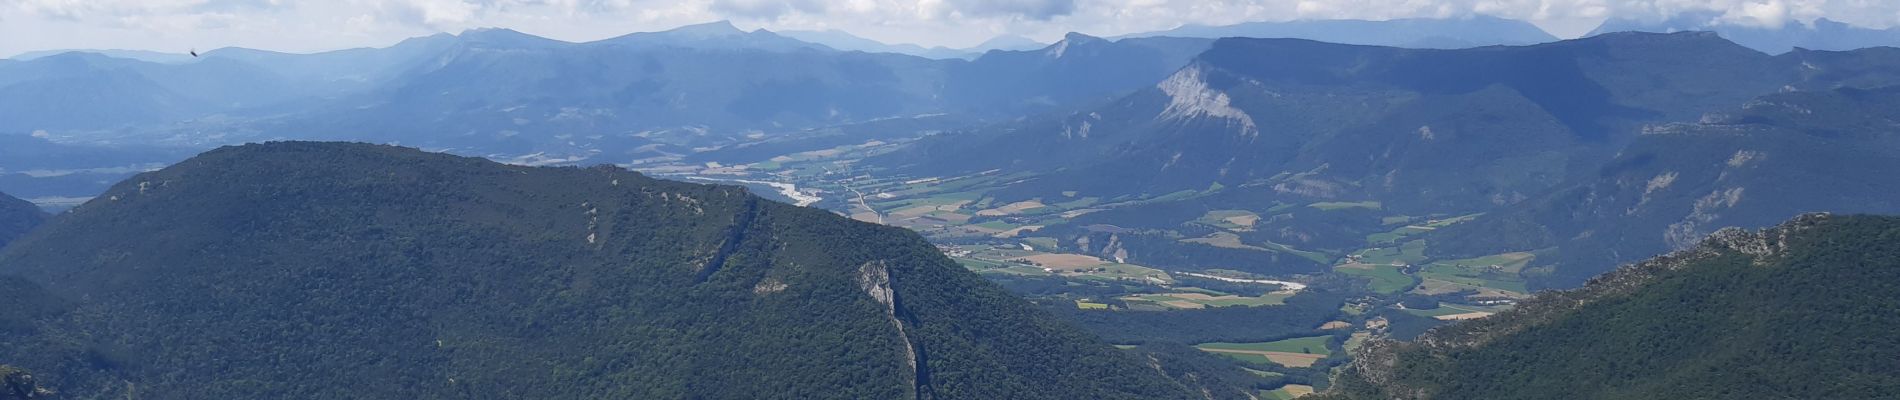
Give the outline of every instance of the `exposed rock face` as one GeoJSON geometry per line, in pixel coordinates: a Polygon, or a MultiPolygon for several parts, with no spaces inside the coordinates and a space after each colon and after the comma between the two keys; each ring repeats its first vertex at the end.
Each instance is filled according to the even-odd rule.
{"type": "Polygon", "coordinates": [[[39,387],[36,380],[29,372],[8,365],[0,365],[0,400],[18,400],[47,399],[53,397],[54,391],[39,387]]]}

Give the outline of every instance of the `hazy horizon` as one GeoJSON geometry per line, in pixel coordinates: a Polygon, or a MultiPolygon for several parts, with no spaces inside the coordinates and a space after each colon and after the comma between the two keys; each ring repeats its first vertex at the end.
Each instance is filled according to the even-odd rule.
{"type": "Polygon", "coordinates": [[[1016,2],[976,0],[889,1],[867,0],[848,2],[721,0],[658,3],[639,0],[360,0],[333,2],[238,0],[102,1],[78,3],[46,0],[10,0],[0,5],[0,36],[16,39],[0,41],[0,54],[8,57],[47,50],[134,50],[176,53],[238,47],[294,53],[309,53],[360,47],[384,47],[408,38],[480,28],[504,28],[562,41],[585,42],[637,32],[663,31],[681,26],[727,20],[743,30],[800,31],[838,30],[888,44],[914,44],[926,47],[970,48],[998,36],[1016,35],[1051,43],[1070,31],[1105,37],[1171,29],[1186,25],[1213,25],[1301,20],[1497,17],[1528,22],[1559,38],[1578,38],[1611,17],[1658,21],[1690,13],[1711,15],[1710,26],[1786,26],[1825,18],[1871,28],[1884,28],[1900,22],[1900,4],[1766,0],[1628,0],[1624,1],[1576,0],[1503,1],[1485,0],[1351,0],[1181,1],[1045,0],[1016,2]]]}

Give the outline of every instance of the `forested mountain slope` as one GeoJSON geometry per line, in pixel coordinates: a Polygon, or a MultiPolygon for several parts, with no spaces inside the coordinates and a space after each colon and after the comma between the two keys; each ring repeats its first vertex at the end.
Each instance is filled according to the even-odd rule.
{"type": "Polygon", "coordinates": [[[1891,176],[1900,166],[1900,86],[1868,90],[1846,88],[1767,95],[1730,112],[1714,113],[1695,123],[1661,124],[1648,129],[1598,172],[1516,205],[1497,210],[1472,222],[1427,235],[1438,247],[1433,251],[1450,254],[1488,254],[1555,247],[1560,250],[1546,261],[1552,267],[1530,276],[1552,286],[1572,286],[1616,265],[1693,245],[1720,227],[1765,227],[1805,212],[1900,214],[1900,181],[1891,176]]]}
{"type": "Polygon", "coordinates": [[[1762,231],[1724,230],[1693,248],[1619,269],[1575,290],[1546,292],[1508,312],[1435,330],[1410,343],[1378,342],[1360,351],[1358,361],[1335,382],[1331,399],[1665,399],[1802,398],[1855,399],[1890,398],[1900,387],[1900,338],[1892,333],[1900,317],[1900,237],[1900,218],[1813,214],[1762,231]]]}
{"type": "Polygon", "coordinates": [[[942,256],[913,232],[846,220],[826,212],[761,200],[740,188],[660,181],[615,168],[531,168],[378,145],[289,142],[223,148],[126,181],[0,252],[0,283],[16,304],[0,315],[0,362],[32,370],[43,384],[74,398],[427,398],[460,397],[602,398],[1185,398],[1202,390],[1175,383],[1143,361],[1058,322],[942,256]]]}
{"type": "Polygon", "coordinates": [[[43,222],[46,217],[45,213],[32,203],[0,193],[0,248],[4,248],[6,244],[18,238],[43,222]]]}

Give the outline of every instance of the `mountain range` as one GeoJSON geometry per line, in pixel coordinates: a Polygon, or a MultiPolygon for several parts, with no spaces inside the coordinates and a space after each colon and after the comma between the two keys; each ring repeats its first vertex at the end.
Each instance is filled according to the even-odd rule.
{"type": "Polygon", "coordinates": [[[200,147],[240,141],[279,138],[323,138],[393,142],[477,154],[554,152],[557,159],[600,156],[625,162],[629,150],[651,145],[698,147],[723,145],[750,135],[928,114],[956,113],[988,118],[1005,118],[1109,98],[1164,76],[1203,47],[1205,40],[1137,39],[1114,42],[1078,35],[1041,50],[991,52],[971,60],[937,60],[887,53],[845,52],[761,30],[744,32],[722,22],[580,43],[561,42],[498,28],[414,38],[387,48],[346,50],[304,55],[241,49],[214,49],[192,64],[160,64],[87,53],[68,53],[0,64],[0,104],[8,104],[0,131],[45,132],[69,142],[160,143],[200,147]],[[966,88],[1011,88],[1007,93],[977,92],[966,88]]]}
{"type": "Polygon", "coordinates": [[[934,59],[969,59],[977,57],[994,50],[1009,51],[1024,51],[1045,48],[1048,44],[1019,36],[1005,35],[990,39],[973,47],[959,49],[940,46],[926,48],[916,44],[889,44],[853,35],[846,31],[835,30],[811,31],[793,30],[776,32],[786,37],[827,46],[836,50],[903,54],[934,59]]]}
{"type": "Polygon", "coordinates": [[[0,252],[0,276],[10,303],[0,318],[0,355],[67,397],[213,398],[458,397],[464,396],[798,398],[1198,398],[1203,388],[1172,380],[1154,365],[1056,322],[947,259],[914,233],[760,199],[737,187],[665,182],[616,168],[534,168],[379,145],[289,142],[222,148],[128,180],[0,252]]]}
{"type": "MultiPolygon", "coordinates": [[[[1807,178],[1840,170],[1884,171],[1891,140],[1879,133],[1879,91],[1837,95],[1809,94],[1893,85],[1900,59],[1888,48],[1843,52],[1801,51],[1771,57],[1703,32],[1667,34],[1621,33],[1533,46],[1438,50],[1343,45],[1284,39],[1222,39],[1168,79],[1103,106],[940,136],[867,162],[907,176],[949,178],[998,169],[1025,176],[985,193],[1000,204],[1034,200],[1046,203],[1085,198],[1122,202],[1185,194],[1070,221],[1071,228],[1107,224],[1125,228],[1188,231],[1175,226],[1211,210],[1246,210],[1261,215],[1265,225],[1240,234],[1244,240],[1339,252],[1361,245],[1364,237],[1391,229],[1370,213],[1346,223],[1339,216],[1295,218],[1281,205],[1323,202],[1367,202],[1396,215],[1465,215],[1528,202],[1566,185],[1596,185],[1631,162],[1702,164],[1679,150],[1656,150],[1682,145],[1657,143],[1678,122],[1769,123],[1752,117],[1724,117],[1735,108],[1817,97],[1852,103],[1861,128],[1831,127],[1834,132],[1875,129],[1855,135],[1869,156],[1839,159],[1844,163],[1800,169],[1777,168],[1762,178],[1789,184],[1839,181],[1807,178]]],[[[1830,184],[1824,193],[1841,201],[1792,198],[1730,222],[1759,227],[1801,211],[1886,212],[1886,203],[1853,200],[1883,192],[1880,186],[1830,184]]],[[[1626,239],[1614,234],[1589,240],[1630,240],[1629,252],[1600,252],[1588,261],[1570,258],[1546,284],[1571,285],[1617,265],[1661,252],[1662,237],[1646,234],[1626,239]]],[[[1436,255],[1474,257],[1507,251],[1530,251],[1560,244],[1557,239],[1535,242],[1498,241],[1496,237],[1530,240],[1543,236],[1510,236],[1523,224],[1478,235],[1436,234],[1436,255]]],[[[1564,221],[1538,220],[1562,227],[1552,238],[1604,226],[1643,227],[1619,222],[1606,210],[1564,221]]],[[[1667,201],[1667,220],[1713,218],[1684,215],[1705,193],[1667,201]]],[[[1671,240],[1686,244],[1724,224],[1701,221],[1671,240]]],[[[1815,142],[1789,137],[1820,152],[1856,146],[1845,142],[1815,142]]],[[[1507,213],[1491,213],[1472,226],[1493,226],[1499,220],[1530,221],[1507,213]]],[[[1057,229],[1043,232],[1061,237],[1088,234],[1089,230],[1057,229]]],[[[1575,253],[1593,252],[1604,246],[1573,245],[1575,253]]],[[[1808,123],[1840,123],[1819,116],[1808,123]]]]}
{"type": "Polygon", "coordinates": [[[1588,35],[1629,31],[1668,33],[1684,31],[1711,31],[1745,46],[1771,54],[1779,54],[1797,49],[1842,51],[1873,47],[1889,47],[1900,46],[1900,28],[1877,29],[1856,26],[1824,18],[1819,18],[1807,23],[1796,21],[1777,27],[1765,27],[1723,22],[1722,13],[1708,12],[1686,12],[1667,19],[1649,20],[1614,18],[1606,21],[1588,35]]]}
{"type": "Polygon", "coordinates": [[[1303,39],[1333,43],[1418,48],[1453,49],[1498,45],[1526,45],[1558,41],[1558,38],[1527,22],[1486,16],[1474,16],[1466,18],[1409,18],[1378,21],[1360,20],[1299,20],[1280,22],[1252,22],[1222,26],[1188,25],[1169,30],[1123,35],[1117,38],[1133,37],[1264,38],[1282,38],[1303,39]]]}

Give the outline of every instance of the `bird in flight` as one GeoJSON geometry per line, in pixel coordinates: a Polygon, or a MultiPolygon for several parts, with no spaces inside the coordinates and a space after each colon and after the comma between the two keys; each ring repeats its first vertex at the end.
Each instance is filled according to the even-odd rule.
{"type": "Polygon", "coordinates": [[[195,58],[199,57],[199,53],[196,53],[195,49],[192,49],[187,52],[191,55],[191,56],[195,58]]]}

